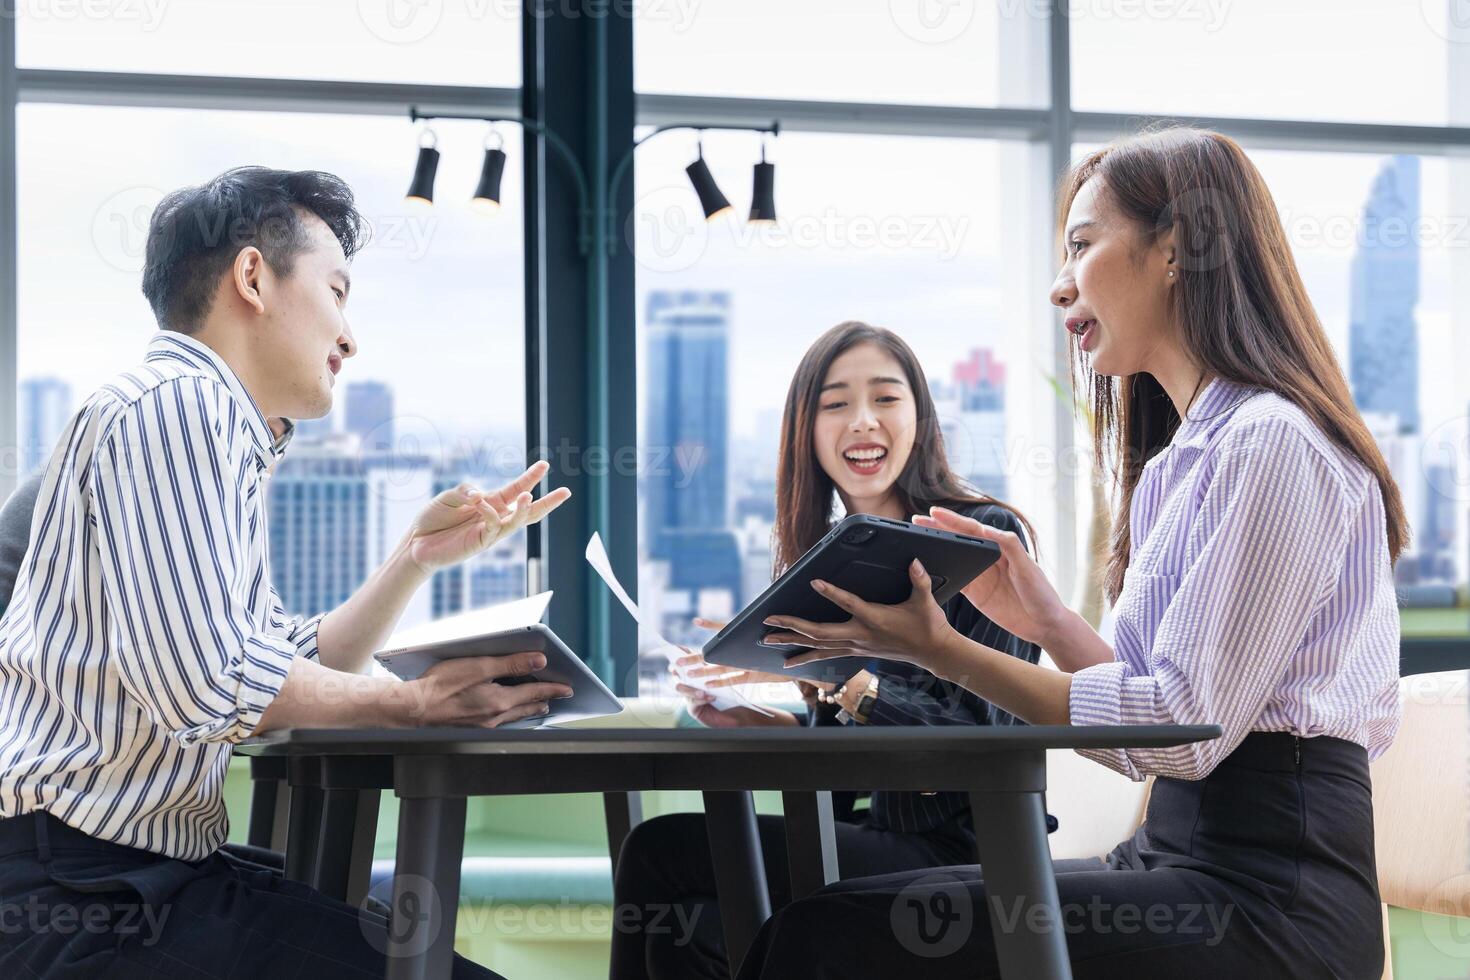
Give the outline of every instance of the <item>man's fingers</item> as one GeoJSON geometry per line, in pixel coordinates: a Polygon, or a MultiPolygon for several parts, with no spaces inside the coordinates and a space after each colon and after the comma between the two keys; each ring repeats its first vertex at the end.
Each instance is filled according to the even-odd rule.
{"type": "Polygon", "coordinates": [[[496,697],[499,707],[504,710],[512,706],[534,701],[550,701],[570,697],[572,693],[571,689],[565,685],[551,682],[527,682],[513,685],[497,685],[496,697]]]}
{"type": "Polygon", "coordinates": [[[495,715],[483,722],[483,726],[491,728],[498,727],[526,718],[545,715],[549,713],[550,707],[545,701],[522,704],[495,715]]]}
{"type": "Polygon", "coordinates": [[[546,666],[546,658],[543,652],[527,651],[505,655],[465,658],[474,661],[483,661],[482,666],[486,679],[521,676],[527,675],[546,666]]]}
{"type": "Polygon", "coordinates": [[[560,487],[531,504],[528,522],[532,523],[537,522],[571,498],[573,491],[564,487],[560,487]]]}
{"type": "Polygon", "coordinates": [[[711,620],[701,617],[695,617],[693,620],[694,625],[701,628],[718,632],[724,629],[728,622],[711,620]]]}
{"type": "Polygon", "coordinates": [[[700,703],[707,703],[714,701],[714,696],[707,692],[693,686],[680,683],[676,685],[676,691],[685,697],[700,703]]]}

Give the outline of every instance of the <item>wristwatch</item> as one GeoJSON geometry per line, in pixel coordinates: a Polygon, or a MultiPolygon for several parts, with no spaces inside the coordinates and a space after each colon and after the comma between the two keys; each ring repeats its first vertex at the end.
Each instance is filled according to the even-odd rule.
{"type": "MultiPolygon", "coordinates": [[[[876,674],[869,673],[867,683],[854,708],[850,713],[845,707],[837,713],[838,721],[852,720],[859,724],[867,724],[869,720],[869,715],[878,697],[879,679],[876,674]]],[[[840,699],[847,689],[847,685],[843,685],[833,700],[840,699]]]]}

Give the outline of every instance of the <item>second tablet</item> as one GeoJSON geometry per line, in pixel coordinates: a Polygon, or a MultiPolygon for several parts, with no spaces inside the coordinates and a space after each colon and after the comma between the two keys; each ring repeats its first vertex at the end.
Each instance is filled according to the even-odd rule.
{"type": "Polygon", "coordinates": [[[813,580],[822,579],[869,602],[891,605],[908,600],[913,588],[907,568],[917,558],[929,573],[936,602],[945,603],[1000,558],[999,546],[984,540],[869,515],[856,515],[845,518],[703,647],[702,654],[711,663],[840,684],[863,668],[866,659],[857,657],[821,661],[787,671],[783,668],[786,658],[809,648],[795,645],[766,646],[760,641],[774,629],[763,624],[772,615],[792,616],[815,622],[843,622],[849,615],[810,587],[813,580]]]}

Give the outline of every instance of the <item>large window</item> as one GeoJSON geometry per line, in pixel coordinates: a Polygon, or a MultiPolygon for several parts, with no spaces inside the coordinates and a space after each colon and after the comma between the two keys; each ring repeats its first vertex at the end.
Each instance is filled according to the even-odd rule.
{"type": "MultiPolygon", "coordinates": [[[[954,467],[984,492],[1021,503],[1045,499],[1053,470],[1030,456],[1058,408],[1045,365],[1053,338],[1018,326],[1040,291],[1034,243],[1051,232],[1023,204],[1036,161],[1029,146],[998,141],[793,134],[777,139],[769,157],[777,161],[779,220],[765,225],[744,222],[759,139],[752,134],[705,134],[704,152],[716,179],[735,204],[731,211],[706,223],[682,170],[695,153],[693,135],[669,132],[639,150],[635,248],[638,257],[640,438],[645,463],[640,486],[640,599],[657,607],[664,635],[676,642],[699,642],[691,617],[727,618],[769,585],[780,421],[787,386],[808,345],[842,320],[860,320],[893,329],[908,340],[925,367],[954,467]]],[[[1052,514],[1037,506],[1036,523],[1049,531],[1052,514]]]]}
{"type": "Polygon", "coordinates": [[[25,0],[14,5],[18,16],[17,61],[22,68],[35,68],[490,86],[515,86],[520,80],[520,0],[186,0],[25,0]]]}
{"type": "MultiPolygon", "coordinates": [[[[60,428],[82,400],[112,375],[139,362],[156,325],[139,288],[148,216],[163,193],[243,164],[328,170],[350,183],[371,226],[370,242],[354,261],[352,298],[346,312],[361,349],[341,374],[333,411],[326,419],[303,421],[269,489],[274,582],[290,610],[307,614],[331,609],[343,600],[387,554],[416,511],[437,491],[465,479],[485,485],[520,471],[524,459],[523,326],[520,211],[515,205],[487,215],[468,205],[478,172],[484,127],[468,123],[437,126],[442,159],[434,208],[407,206],[403,197],[415,152],[414,133],[403,120],[371,117],[29,105],[19,110],[20,279],[19,382],[22,469],[44,465],[60,428]]],[[[403,624],[524,594],[524,535],[460,568],[446,570],[418,595],[403,624]]],[[[520,200],[519,170],[508,168],[503,191],[507,203],[520,200]]],[[[518,134],[506,132],[507,150],[519,153],[518,134]]]]}
{"type": "Polygon", "coordinates": [[[704,0],[692,3],[675,0],[652,0],[637,5],[635,88],[648,93],[939,105],[1040,105],[1045,95],[1046,50],[1043,43],[1046,3],[1040,0],[892,0],[858,3],[847,0],[704,0]]]}
{"type": "Polygon", "coordinates": [[[1397,565],[1405,633],[1460,632],[1470,625],[1454,588],[1467,578],[1467,481],[1465,419],[1470,406],[1470,320],[1450,284],[1462,280],[1470,253],[1470,229],[1462,202],[1452,199],[1470,179],[1470,161],[1404,154],[1259,151],[1252,152],[1274,194],[1306,286],[1343,365],[1359,407],[1383,450],[1402,492],[1413,534],[1411,548],[1397,565]]]}
{"type": "Polygon", "coordinates": [[[1453,60],[1470,37],[1470,23],[1457,0],[1351,0],[1285,3],[1274,0],[1072,0],[1072,101],[1075,109],[1118,112],[1437,125],[1467,122],[1466,105],[1453,106],[1452,92],[1467,85],[1465,75],[1455,75],[1453,60]]]}

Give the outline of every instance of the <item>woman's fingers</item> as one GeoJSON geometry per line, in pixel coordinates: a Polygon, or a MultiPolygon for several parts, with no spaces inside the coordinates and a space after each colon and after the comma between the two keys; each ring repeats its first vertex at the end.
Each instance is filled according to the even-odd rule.
{"type": "Polygon", "coordinates": [[[810,663],[837,658],[845,654],[839,649],[828,650],[824,649],[814,649],[814,650],[791,657],[785,661],[784,668],[789,669],[810,663]]]}
{"type": "Polygon", "coordinates": [[[698,703],[708,703],[714,701],[714,696],[705,691],[690,685],[680,683],[675,685],[677,692],[687,698],[698,703]]]}
{"type": "Polygon", "coordinates": [[[798,633],[810,638],[838,639],[847,631],[849,624],[822,624],[795,617],[781,616],[771,616],[764,621],[764,625],[798,633]]]}
{"type": "Polygon", "coordinates": [[[926,526],[935,527],[945,530],[977,537],[984,537],[988,526],[979,521],[943,507],[936,506],[931,508],[929,518],[932,523],[920,520],[920,515],[916,515],[914,523],[922,523],[926,526]]]}
{"type": "Polygon", "coordinates": [[[764,645],[774,646],[789,645],[836,650],[850,650],[853,641],[849,639],[834,638],[830,639],[822,639],[791,632],[778,632],[770,634],[762,641],[764,645]]]}

